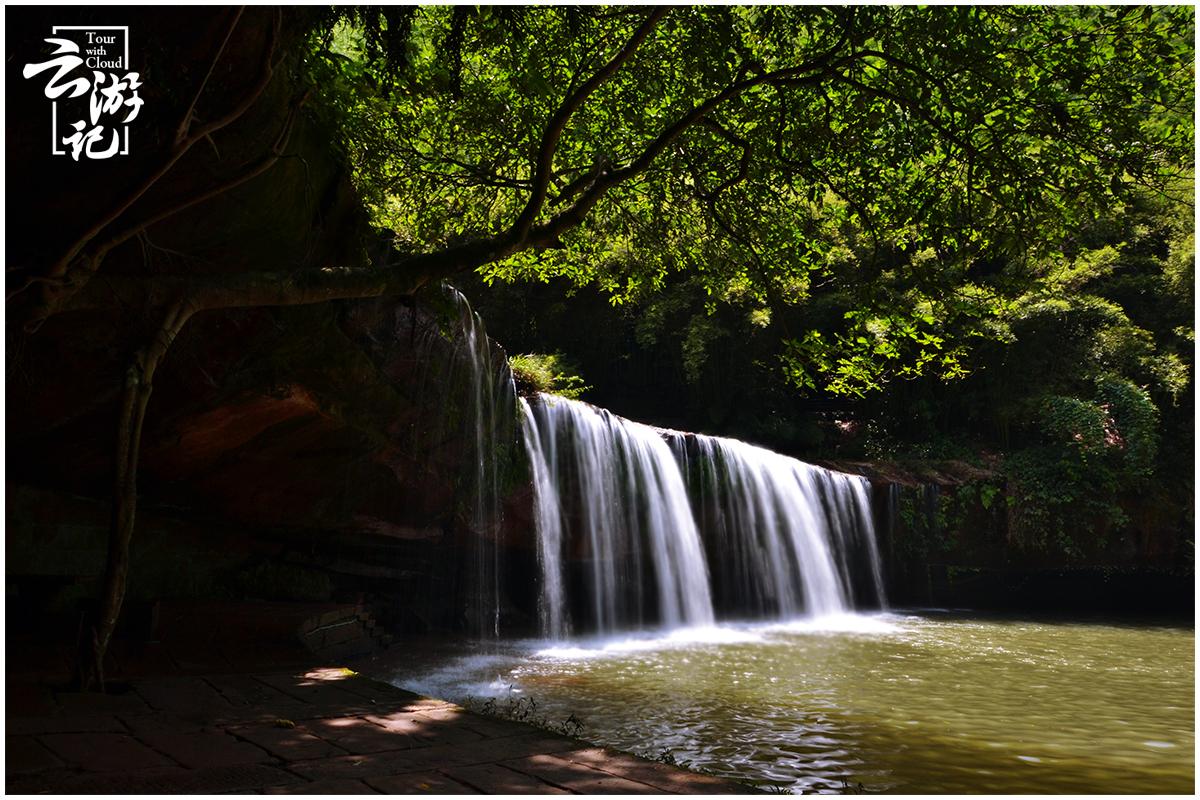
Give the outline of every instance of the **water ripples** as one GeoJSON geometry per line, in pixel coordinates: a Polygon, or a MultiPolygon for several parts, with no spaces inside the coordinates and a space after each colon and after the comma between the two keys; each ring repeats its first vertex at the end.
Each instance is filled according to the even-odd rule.
{"type": "Polygon", "coordinates": [[[516,644],[502,659],[459,660],[414,680],[401,675],[396,683],[453,699],[486,691],[529,694],[550,718],[574,713],[585,722],[584,738],[652,757],[668,750],[676,759],[724,776],[808,792],[841,792],[862,783],[864,791],[941,792],[1190,792],[1194,774],[1194,635],[1191,630],[956,619],[893,614],[859,619],[716,628],[624,640],[516,644]]]}

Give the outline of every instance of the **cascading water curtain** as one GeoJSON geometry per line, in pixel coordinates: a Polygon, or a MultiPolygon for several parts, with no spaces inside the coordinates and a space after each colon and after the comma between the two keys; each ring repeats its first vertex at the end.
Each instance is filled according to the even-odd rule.
{"type": "Polygon", "coordinates": [[[861,477],[832,471],[733,439],[664,431],[691,486],[697,522],[708,548],[710,563],[721,565],[714,572],[714,598],[722,615],[753,619],[844,614],[858,605],[885,605],[883,576],[871,509],[869,481],[861,477]],[[855,589],[865,583],[869,588],[856,594],[855,589]]]}
{"type": "Polygon", "coordinates": [[[724,617],[750,619],[820,616],[850,612],[856,605],[885,605],[883,576],[871,511],[869,482],[861,477],[830,471],[737,440],[667,431],[632,422],[585,403],[544,395],[531,404],[522,400],[526,448],[533,468],[542,585],[542,633],[557,639],[568,634],[571,598],[582,596],[591,627],[604,632],[650,624],[669,626],[710,624],[716,607],[724,617]]]}
{"type": "Polygon", "coordinates": [[[547,430],[548,447],[544,446],[532,408],[524,398],[519,398],[522,413],[524,440],[534,483],[535,517],[540,572],[542,577],[539,604],[539,627],[543,636],[555,640],[566,638],[570,632],[566,611],[565,584],[563,572],[562,527],[562,512],[556,485],[551,475],[552,466],[546,452],[556,453],[554,429],[547,430]]]}
{"type": "MultiPolygon", "coordinates": [[[[464,296],[452,287],[444,284],[443,289],[457,311],[459,330],[457,334],[454,363],[465,367],[465,389],[466,399],[463,422],[467,431],[471,469],[470,481],[470,527],[475,539],[473,574],[474,592],[468,601],[468,614],[473,632],[486,637],[499,637],[500,631],[502,594],[501,590],[502,568],[499,538],[502,519],[500,502],[502,462],[508,456],[508,448],[502,444],[511,440],[516,396],[514,383],[503,353],[493,347],[481,320],[464,296]]],[[[450,385],[463,385],[452,380],[450,385]]]]}
{"type": "MultiPolygon", "coordinates": [[[[701,514],[712,541],[731,556],[735,570],[721,578],[724,612],[772,617],[833,614],[847,611],[849,597],[837,560],[834,538],[843,520],[830,520],[822,504],[826,472],[797,461],[735,440],[703,436],[686,437],[698,454],[691,464],[704,464],[700,482],[704,498],[701,514]],[[752,607],[739,607],[742,598],[752,599],[752,607]]],[[[676,451],[688,446],[676,439],[676,451]]]]}
{"type": "Polygon", "coordinates": [[[706,561],[681,474],[668,446],[655,429],[626,420],[581,402],[543,395],[526,415],[526,445],[535,464],[540,555],[543,566],[543,633],[553,636],[565,634],[569,624],[567,601],[572,589],[583,590],[588,627],[604,632],[655,625],[670,627],[711,624],[714,619],[706,561]],[[575,587],[566,569],[566,547],[579,543],[584,567],[575,587]]]}

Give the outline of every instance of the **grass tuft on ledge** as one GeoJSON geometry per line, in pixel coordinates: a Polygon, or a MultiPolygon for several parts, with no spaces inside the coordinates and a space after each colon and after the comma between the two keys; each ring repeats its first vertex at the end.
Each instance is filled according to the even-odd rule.
{"type": "Polygon", "coordinates": [[[561,354],[530,354],[513,355],[509,359],[509,365],[518,392],[523,395],[538,393],[553,394],[571,399],[577,399],[590,388],[576,372],[577,368],[561,354]]]}

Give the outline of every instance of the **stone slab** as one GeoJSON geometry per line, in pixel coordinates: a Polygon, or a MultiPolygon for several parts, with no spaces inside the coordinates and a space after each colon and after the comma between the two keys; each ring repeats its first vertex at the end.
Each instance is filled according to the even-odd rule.
{"type": "MultiPolygon", "coordinates": [[[[450,745],[479,741],[485,738],[482,734],[458,724],[435,720],[423,714],[401,712],[388,714],[367,715],[365,719],[390,731],[408,736],[415,746],[450,745]]],[[[529,732],[526,727],[523,732],[529,732]]]]}
{"type": "Polygon", "coordinates": [[[568,790],[548,783],[540,779],[498,764],[482,764],[447,769],[445,774],[458,781],[492,794],[570,794],[568,790]]]}
{"type": "Polygon", "coordinates": [[[233,708],[227,699],[200,677],[196,677],[144,679],[134,682],[135,691],[143,698],[150,707],[158,711],[181,715],[193,715],[216,716],[233,708]]]}
{"type": "Polygon", "coordinates": [[[538,754],[515,760],[503,762],[504,766],[579,793],[590,794],[643,794],[664,793],[660,788],[609,773],[583,764],[570,762],[550,754],[538,754]]]}
{"type": "Polygon", "coordinates": [[[378,778],[370,778],[365,781],[379,791],[386,794],[480,794],[476,790],[437,772],[425,772],[378,778]]]}
{"type": "Polygon", "coordinates": [[[748,792],[748,787],[710,775],[682,770],[674,766],[646,760],[630,755],[594,747],[554,754],[556,758],[573,763],[582,764],[647,784],[665,792],[682,793],[739,794],[748,792]]]}
{"type": "Polygon", "coordinates": [[[305,703],[333,708],[352,706],[357,707],[366,705],[363,697],[337,687],[337,680],[283,674],[256,676],[266,685],[305,703]]]}
{"type": "Polygon", "coordinates": [[[207,676],[206,681],[232,705],[236,707],[252,707],[292,705],[298,702],[290,696],[283,693],[251,675],[225,675],[223,676],[207,676]]]}
{"type": "Polygon", "coordinates": [[[350,753],[361,754],[411,749],[416,744],[413,739],[402,731],[378,725],[361,717],[332,717],[306,720],[303,724],[303,730],[337,746],[350,753]]]}
{"type": "Polygon", "coordinates": [[[57,782],[53,787],[40,790],[64,794],[95,794],[116,795],[139,794],[201,794],[244,793],[301,782],[297,777],[278,767],[260,764],[248,764],[192,769],[180,767],[164,768],[125,773],[85,774],[57,782]]]}
{"type": "Polygon", "coordinates": [[[63,767],[33,772],[22,772],[6,771],[4,778],[4,791],[6,795],[55,794],[71,793],[67,787],[81,775],[78,771],[70,768],[63,767]]]}
{"type": "Polygon", "coordinates": [[[596,747],[512,721],[483,717],[442,701],[420,697],[335,667],[304,672],[138,679],[115,695],[56,694],[53,705],[32,703],[22,716],[7,719],[5,789],[15,793],[115,794],[245,793],[359,794],[364,793],[643,794],[668,792],[742,793],[746,787],[596,747]],[[47,713],[28,713],[41,706],[47,713]]]}
{"type": "Polygon", "coordinates": [[[232,735],[223,732],[176,733],[156,732],[141,736],[141,741],[155,750],[165,754],[184,766],[193,768],[268,762],[274,760],[267,750],[245,741],[240,741],[232,735]]]}
{"type": "Polygon", "coordinates": [[[299,728],[280,727],[269,722],[264,724],[235,727],[230,729],[231,733],[260,747],[279,759],[290,762],[326,758],[345,755],[346,751],[335,745],[299,728]]]}
{"type": "Polygon", "coordinates": [[[110,714],[86,715],[77,715],[50,714],[45,716],[5,718],[5,731],[10,734],[93,733],[123,733],[127,730],[118,717],[110,714]]]}
{"type": "Polygon", "coordinates": [[[67,764],[89,772],[127,772],[173,765],[172,761],[148,747],[130,735],[107,733],[66,733],[62,734],[49,734],[39,737],[40,741],[67,764]]]}
{"type": "Polygon", "coordinates": [[[432,709],[420,712],[420,718],[442,724],[446,727],[453,726],[462,729],[473,731],[486,738],[497,738],[524,734],[529,731],[529,726],[518,722],[487,717],[471,713],[457,706],[443,709],[432,709]]]}
{"type": "Polygon", "coordinates": [[[341,779],[293,784],[285,786],[269,787],[264,790],[264,794],[309,794],[332,795],[357,794],[373,794],[378,792],[362,781],[351,779],[341,779]]]}
{"type": "Polygon", "coordinates": [[[338,777],[375,777],[436,770],[459,766],[496,762],[538,754],[578,749],[578,742],[533,732],[522,736],[475,742],[467,744],[433,746],[403,751],[349,756],[295,764],[292,768],[296,773],[314,780],[338,777]]]}
{"type": "Polygon", "coordinates": [[[380,704],[386,703],[390,706],[400,702],[409,703],[426,701],[421,696],[402,689],[357,675],[338,682],[339,688],[380,704]]]}
{"type": "Polygon", "coordinates": [[[77,692],[61,692],[56,695],[55,699],[63,715],[69,717],[76,717],[126,713],[142,713],[150,710],[142,698],[132,690],[121,693],[106,694],[77,692]]]}
{"type": "Polygon", "coordinates": [[[52,753],[33,736],[5,735],[5,774],[27,773],[64,767],[63,761],[52,753]]]}

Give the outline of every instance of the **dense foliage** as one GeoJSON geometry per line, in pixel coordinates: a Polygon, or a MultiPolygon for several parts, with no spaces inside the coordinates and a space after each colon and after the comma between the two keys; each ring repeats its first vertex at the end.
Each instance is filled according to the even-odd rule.
{"type": "Polygon", "coordinates": [[[775,306],[803,306],[830,281],[855,284],[855,335],[829,340],[801,331],[793,339],[796,384],[814,385],[811,369],[829,373],[839,389],[875,388],[887,375],[934,371],[958,375],[962,342],[955,319],[989,317],[998,303],[992,281],[978,280],[999,259],[1009,266],[1091,220],[1141,184],[1162,188],[1192,155],[1192,10],[1188,8],[832,7],[672,8],[646,34],[647,10],[634,8],[431,8],[374,12],[357,8],[335,23],[309,62],[330,112],[340,116],[347,149],[379,223],[391,229],[401,250],[424,251],[502,232],[515,223],[548,225],[595,192],[577,219],[550,242],[480,266],[488,280],[546,280],[556,276],[601,287],[616,303],[647,299],[678,273],[696,281],[713,303],[743,304],[763,322],[775,306]],[[910,297],[877,291],[882,266],[906,273],[910,297]],[[591,76],[605,75],[578,108],[564,106],[591,76]],[[634,41],[641,44],[609,74],[603,70],[634,41]],[[544,134],[561,121],[563,128],[547,154],[544,134]],[[549,196],[535,209],[529,199],[540,189],[549,196]]]}

